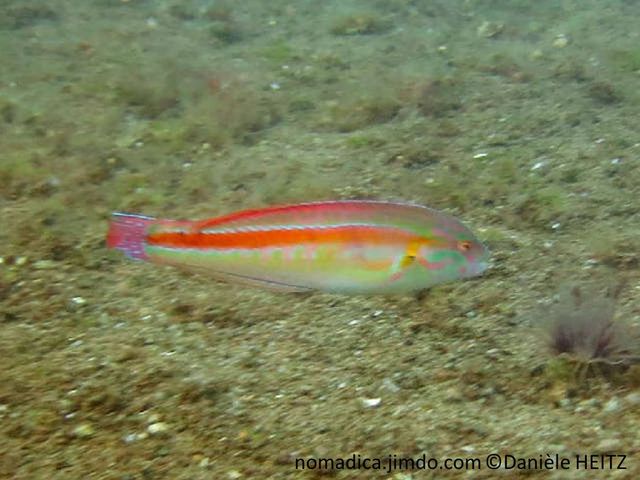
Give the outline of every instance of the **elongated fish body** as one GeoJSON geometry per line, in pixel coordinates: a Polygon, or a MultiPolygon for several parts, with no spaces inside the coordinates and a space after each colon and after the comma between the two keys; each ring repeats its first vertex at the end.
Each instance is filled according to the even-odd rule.
{"type": "Polygon", "coordinates": [[[114,212],[107,239],[107,246],[123,251],[128,257],[208,272],[218,279],[245,283],[285,291],[320,291],[346,294],[405,293],[424,289],[437,284],[478,275],[487,268],[489,253],[480,241],[458,219],[426,207],[410,204],[376,201],[331,201],[248,210],[216,218],[197,221],[166,220],[114,212]]]}

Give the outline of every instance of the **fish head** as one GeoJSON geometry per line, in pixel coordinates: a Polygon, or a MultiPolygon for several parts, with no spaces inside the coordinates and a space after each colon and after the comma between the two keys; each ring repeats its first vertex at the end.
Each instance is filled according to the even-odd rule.
{"type": "Polygon", "coordinates": [[[458,221],[450,221],[445,224],[432,229],[429,236],[419,250],[418,255],[418,261],[430,271],[430,276],[434,283],[442,283],[459,279],[472,277],[482,274],[489,266],[490,253],[486,246],[467,228],[458,221]]]}

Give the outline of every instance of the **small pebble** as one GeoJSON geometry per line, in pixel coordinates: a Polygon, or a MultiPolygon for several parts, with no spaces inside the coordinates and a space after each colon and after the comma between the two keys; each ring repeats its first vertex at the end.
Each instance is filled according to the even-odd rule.
{"type": "Polygon", "coordinates": [[[37,260],[33,265],[33,267],[37,270],[47,270],[56,268],[58,264],[55,262],[51,260],[37,260]]]}
{"type": "Polygon", "coordinates": [[[450,387],[445,390],[444,394],[447,401],[454,402],[461,402],[464,400],[464,396],[462,392],[459,388],[454,387],[450,387]]]}
{"type": "Polygon", "coordinates": [[[138,435],[135,433],[129,433],[131,434],[127,434],[122,437],[122,441],[127,444],[133,443],[139,439],[138,435]]]}
{"type": "Polygon", "coordinates": [[[630,393],[624,397],[624,400],[628,405],[633,406],[640,406],[640,392],[634,392],[630,393]]]}
{"type": "Polygon", "coordinates": [[[569,43],[569,39],[563,34],[559,34],[561,35],[556,36],[552,44],[555,48],[565,48],[569,43]]]}
{"type": "Polygon", "coordinates": [[[491,359],[496,359],[499,357],[500,351],[500,350],[496,348],[492,348],[488,350],[485,353],[486,356],[491,359]]]}
{"type": "Polygon", "coordinates": [[[544,53],[540,49],[536,49],[530,54],[530,58],[534,60],[536,60],[540,59],[544,57],[544,53]]]}
{"type": "Polygon", "coordinates": [[[478,36],[486,38],[492,38],[496,37],[501,34],[504,28],[504,24],[495,22],[488,21],[484,21],[481,25],[477,27],[476,32],[478,36]]]}
{"type": "Polygon", "coordinates": [[[90,423],[83,423],[76,426],[73,430],[73,435],[79,438],[88,438],[94,435],[95,431],[93,427],[90,423]]]}
{"type": "Polygon", "coordinates": [[[378,398],[366,398],[361,400],[364,407],[367,408],[376,408],[380,406],[382,402],[382,400],[379,396],[378,398]]]}
{"type": "Polygon", "coordinates": [[[559,407],[567,409],[572,407],[573,403],[571,399],[569,398],[562,398],[557,401],[559,407]]]}
{"type": "Polygon", "coordinates": [[[414,478],[411,474],[401,473],[403,472],[398,472],[391,478],[394,480],[414,480],[414,478]]]}
{"type": "Polygon", "coordinates": [[[169,430],[169,425],[164,422],[158,422],[154,423],[151,423],[147,428],[148,433],[152,435],[161,435],[166,434],[169,430]]]}
{"type": "Polygon", "coordinates": [[[620,400],[616,397],[613,397],[605,404],[603,408],[603,412],[608,413],[613,413],[619,411],[621,408],[621,404],[620,400]]]}
{"type": "Polygon", "coordinates": [[[152,413],[154,414],[150,414],[147,420],[148,425],[149,424],[156,423],[160,421],[160,415],[156,413],[152,413]]]}
{"type": "Polygon", "coordinates": [[[579,401],[573,410],[577,413],[594,411],[595,409],[600,407],[600,403],[596,398],[592,398],[579,401]]]}
{"type": "Polygon", "coordinates": [[[385,378],[382,382],[382,387],[389,391],[393,393],[398,393],[396,392],[400,391],[400,387],[389,378],[385,378]]]}
{"type": "Polygon", "coordinates": [[[615,438],[608,438],[600,441],[595,447],[595,453],[614,453],[620,450],[622,446],[621,441],[615,438]]]}
{"type": "Polygon", "coordinates": [[[532,171],[538,170],[539,169],[546,165],[546,162],[542,161],[538,161],[540,162],[536,162],[531,168],[532,171]]]}

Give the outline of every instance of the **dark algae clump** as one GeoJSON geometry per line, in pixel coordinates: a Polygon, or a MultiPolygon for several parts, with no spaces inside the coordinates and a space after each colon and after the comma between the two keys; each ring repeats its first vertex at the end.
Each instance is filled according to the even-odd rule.
{"type": "Polygon", "coordinates": [[[640,337],[625,319],[615,317],[616,305],[621,289],[619,287],[602,292],[591,286],[574,285],[565,287],[558,296],[558,301],[545,311],[540,313],[548,349],[553,355],[562,356],[577,366],[575,372],[580,380],[586,376],[595,374],[608,376],[628,367],[633,364],[640,362],[640,337]]]}

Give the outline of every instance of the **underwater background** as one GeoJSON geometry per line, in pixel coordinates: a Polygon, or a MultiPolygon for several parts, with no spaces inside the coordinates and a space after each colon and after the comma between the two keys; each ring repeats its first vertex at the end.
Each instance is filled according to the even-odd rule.
{"type": "Polygon", "coordinates": [[[268,1],[162,0],[0,0],[0,479],[108,479],[469,478],[640,478],[640,367],[638,363],[640,307],[640,2],[633,0],[454,0],[268,1]],[[126,211],[171,218],[207,218],[246,208],[332,199],[372,199],[414,202],[434,207],[464,221],[492,251],[492,267],[481,277],[432,288],[420,296],[282,295],[168,268],[127,261],[104,246],[111,211],[126,211]],[[568,322],[590,339],[605,324],[607,349],[566,348],[557,331],[568,322]],[[384,468],[388,458],[437,458],[436,469],[384,468]],[[347,468],[336,459],[382,459],[383,469],[347,468]],[[443,469],[445,458],[480,460],[478,468],[443,469]],[[544,467],[545,458],[570,460],[570,468],[544,467]],[[507,456],[536,462],[509,469],[507,456]],[[499,454],[504,464],[492,471],[486,458],[499,454]]]}

